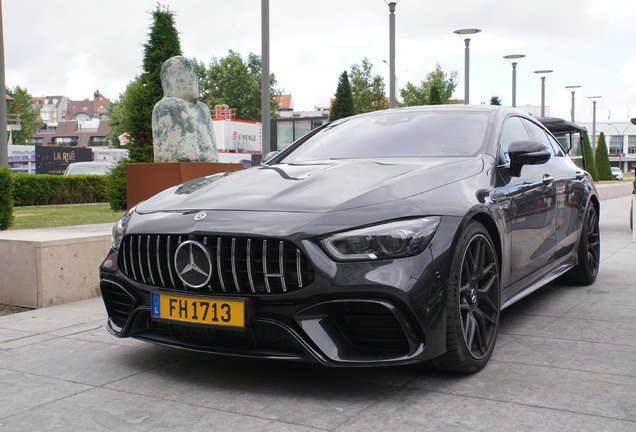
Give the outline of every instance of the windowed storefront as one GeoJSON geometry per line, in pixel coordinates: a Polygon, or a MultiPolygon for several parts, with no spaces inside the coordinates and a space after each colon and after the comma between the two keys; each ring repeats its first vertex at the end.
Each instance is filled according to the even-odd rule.
{"type": "Polygon", "coordinates": [[[636,135],[629,135],[628,138],[628,154],[636,154],[636,135]]]}
{"type": "Polygon", "coordinates": [[[623,152],[623,145],[622,136],[612,135],[610,135],[609,152],[609,154],[619,154],[623,152]]]}
{"type": "Polygon", "coordinates": [[[272,120],[271,137],[271,150],[282,150],[301,137],[320,126],[328,121],[328,117],[309,117],[293,118],[280,118],[272,120]]]}

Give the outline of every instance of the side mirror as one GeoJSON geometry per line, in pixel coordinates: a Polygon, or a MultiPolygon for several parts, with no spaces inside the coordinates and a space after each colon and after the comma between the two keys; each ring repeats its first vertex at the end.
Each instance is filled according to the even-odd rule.
{"type": "Polygon", "coordinates": [[[281,151],[272,151],[268,153],[267,153],[262,160],[262,164],[266,164],[276,157],[280,152],[281,151]]]}
{"type": "Polygon", "coordinates": [[[511,174],[518,177],[521,173],[521,169],[523,165],[536,165],[545,163],[551,158],[551,153],[545,145],[536,141],[523,141],[515,141],[511,143],[508,152],[510,159],[511,174]]]}

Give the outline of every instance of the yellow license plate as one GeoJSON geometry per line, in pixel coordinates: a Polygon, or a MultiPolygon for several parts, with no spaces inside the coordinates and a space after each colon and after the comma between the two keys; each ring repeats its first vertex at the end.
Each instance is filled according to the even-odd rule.
{"type": "Polygon", "coordinates": [[[199,297],[191,297],[154,293],[152,293],[152,316],[156,318],[193,323],[240,328],[245,328],[245,300],[214,299],[199,297]]]}

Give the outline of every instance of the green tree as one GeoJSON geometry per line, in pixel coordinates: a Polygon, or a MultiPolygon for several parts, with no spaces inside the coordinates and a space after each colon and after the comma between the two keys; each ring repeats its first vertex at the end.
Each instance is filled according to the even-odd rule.
{"type": "MultiPolygon", "coordinates": [[[[260,56],[250,53],[246,61],[238,52],[229,50],[226,57],[219,59],[213,56],[207,69],[201,62],[196,62],[197,73],[201,78],[201,100],[213,110],[215,105],[226,105],[237,110],[237,117],[242,120],[261,121],[261,80],[262,62],[260,56]]],[[[270,97],[271,117],[275,119],[278,115],[278,101],[277,97],[282,93],[275,88],[277,83],[274,74],[270,74],[270,97]]]]}
{"type": "Polygon", "coordinates": [[[385,86],[383,78],[379,75],[373,75],[373,65],[366,56],[362,61],[361,65],[355,64],[351,66],[350,79],[351,87],[354,103],[354,109],[356,113],[361,113],[385,109],[389,108],[389,103],[385,96],[385,86]]]}
{"type": "Polygon", "coordinates": [[[502,100],[497,96],[492,96],[490,100],[490,105],[499,106],[503,105],[502,104],[502,100]]]}
{"type": "Polygon", "coordinates": [[[355,114],[354,107],[354,102],[350,83],[348,78],[348,74],[345,70],[340,76],[335,96],[335,99],[332,104],[330,111],[329,121],[333,121],[342,118],[348,117],[355,114]]]}
{"type": "Polygon", "coordinates": [[[19,120],[21,130],[17,131],[13,131],[11,135],[13,144],[18,145],[24,145],[28,144],[28,139],[32,138],[35,133],[43,124],[38,110],[34,107],[32,97],[26,89],[17,85],[13,88],[6,88],[6,94],[12,97],[13,101],[7,101],[7,114],[9,114],[8,123],[13,124],[19,120]]]}
{"type": "Polygon", "coordinates": [[[131,162],[153,162],[153,156],[152,123],[151,119],[154,106],[163,96],[163,91],[161,86],[160,71],[164,62],[170,58],[182,54],[179,39],[174,20],[175,13],[171,11],[166,7],[158,4],[155,10],[151,13],[153,22],[148,35],[148,42],[144,44],[143,73],[132,81],[121,95],[118,101],[108,105],[108,109],[111,143],[116,144],[113,139],[125,132],[129,132],[130,140],[128,147],[130,152],[129,157],[131,162]]]}
{"type": "Polygon", "coordinates": [[[603,132],[601,132],[598,139],[597,146],[595,154],[595,162],[599,180],[613,180],[614,178],[611,172],[611,165],[609,161],[609,157],[605,139],[605,136],[603,132]]]}
{"type": "Polygon", "coordinates": [[[408,106],[427,105],[456,103],[457,101],[451,99],[454,91],[458,83],[457,72],[454,71],[449,74],[444,72],[438,63],[435,68],[427,75],[425,80],[418,85],[409,82],[399,91],[403,100],[402,106],[408,106]]]}
{"type": "Polygon", "coordinates": [[[594,154],[590,144],[589,136],[588,136],[587,132],[583,132],[583,156],[585,168],[591,176],[595,182],[599,180],[595,162],[594,154]]]}

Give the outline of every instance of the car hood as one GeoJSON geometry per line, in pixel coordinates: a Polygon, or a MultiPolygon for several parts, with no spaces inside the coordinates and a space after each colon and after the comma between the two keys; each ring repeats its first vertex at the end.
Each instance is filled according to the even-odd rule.
{"type": "Polygon", "coordinates": [[[477,174],[483,170],[484,164],[481,158],[410,158],[406,159],[376,159],[336,160],[307,163],[281,164],[255,167],[250,169],[204,177],[167,189],[137,206],[137,213],[149,213],[161,211],[238,210],[277,212],[298,212],[317,213],[352,209],[405,198],[443,186],[477,174]]]}

